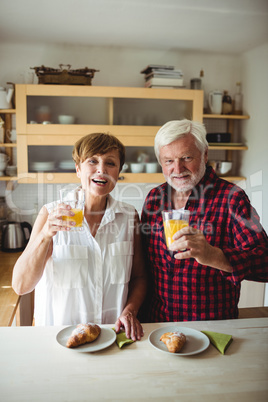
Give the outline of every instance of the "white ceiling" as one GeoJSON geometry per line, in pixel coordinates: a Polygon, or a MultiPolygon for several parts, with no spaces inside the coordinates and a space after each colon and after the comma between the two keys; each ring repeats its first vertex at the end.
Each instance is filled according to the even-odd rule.
{"type": "Polygon", "coordinates": [[[171,50],[182,49],[226,53],[242,53],[268,41],[268,0],[43,0],[0,0],[0,43],[44,43],[98,46],[120,46],[132,48],[141,48],[171,50]]]}

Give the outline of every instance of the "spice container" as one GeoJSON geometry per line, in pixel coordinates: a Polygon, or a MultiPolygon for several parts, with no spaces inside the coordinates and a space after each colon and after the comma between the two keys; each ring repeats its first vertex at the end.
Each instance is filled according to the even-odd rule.
{"type": "Polygon", "coordinates": [[[190,88],[193,89],[201,89],[202,82],[200,78],[194,78],[190,80],[190,88]]]}
{"type": "Polygon", "coordinates": [[[227,115],[232,113],[232,99],[230,95],[228,95],[228,91],[224,91],[224,93],[222,101],[222,114],[227,115]]]}

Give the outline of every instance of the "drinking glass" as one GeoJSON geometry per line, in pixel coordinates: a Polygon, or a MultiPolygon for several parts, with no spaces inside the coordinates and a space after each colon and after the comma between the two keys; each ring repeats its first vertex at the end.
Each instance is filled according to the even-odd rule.
{"type": "Polygon", "coordinates": [[[71,227],[71,230],[82,230],[83,220],[84,215],[85,193],[83,189],[79,187],[74,189],[66,188],[60,190],[60,201],[65,204],[71,206],[71,209],[74,214],[74,216],[64,216],[63,215],[62,220],[66,221],[69,223],[71,221],[75,221],[75,226],[71,227]]]}
{"type": "Polygon", "coordinates": [[[168,249],[173,242],[173,237],[175,233],[185,227],[189,226],[189,222],[190,212],[189,210],[179,209],[177,210],[170,210],[162,211],[164,230],[166,241],[166,242],[168,249]]]}

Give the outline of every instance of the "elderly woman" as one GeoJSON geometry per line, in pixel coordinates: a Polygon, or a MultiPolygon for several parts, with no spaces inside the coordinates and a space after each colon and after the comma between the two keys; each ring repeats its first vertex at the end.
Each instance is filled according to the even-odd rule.
{"type": "Polygon", "coordinates": [[[138,214],[133,206],[114,200],[110,194],[114,188],[125,159],[125,148],[117,138],[108,134],[97,133],[87,135],[76,142],[73,152],[77,175],[85,192],[85,200],[83,230],[79,231],[70,230],[75,221],[63,220],[64,215],[74,215],[69,206],[58,201],[43,206],[35,222],[28,245],[14,266],[12,287],[20,295],[28,293],[35,289],[35,325],[74,325],[80,323],[93,322],[99,324],[114,323],[117,333],[123,326],[127,336],[135,340],[140,339],[143,334],[142,327],[137,318],[137,314],[144,299],[146,288],[146,277],[143,263],[138,214]]]}

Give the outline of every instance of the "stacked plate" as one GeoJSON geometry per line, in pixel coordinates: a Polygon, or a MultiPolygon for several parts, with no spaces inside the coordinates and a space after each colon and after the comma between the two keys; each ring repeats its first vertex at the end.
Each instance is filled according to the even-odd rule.
{"type": "Polygon", "coordinates": [[[32,162],[30,165],[32,171],[42,172],[53,171],[55,170],[55,162],[53,161],[48,161],[46,162],[32,162]]]}
{"type": "Polygon", "coordinates": [[[65,170],[71,171],[75,171],[75,164],[73,160],[67,160],[63,161],[59,162],[59,163],[58,167],[62,170],[67,171],[65,170]]]}

